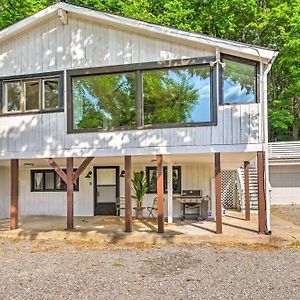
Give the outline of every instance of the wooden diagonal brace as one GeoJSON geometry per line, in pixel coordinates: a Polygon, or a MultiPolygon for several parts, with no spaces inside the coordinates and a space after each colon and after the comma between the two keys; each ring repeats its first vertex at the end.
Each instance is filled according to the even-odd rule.
{"type": "Polygon", "coordinates": [[[81,164],[78,168],[73,174],[73,182],[75,183],[78,178],[83,172],[93,159],[95,157],[87,157],[81,164]]]}
{"type": "Polygon", "coordinates": [[[52,158],[49,158],[47,159],[49,163],[55,171],[66,184],[67,184],[67,176],[65,172],[60,168],[52,158]]]}

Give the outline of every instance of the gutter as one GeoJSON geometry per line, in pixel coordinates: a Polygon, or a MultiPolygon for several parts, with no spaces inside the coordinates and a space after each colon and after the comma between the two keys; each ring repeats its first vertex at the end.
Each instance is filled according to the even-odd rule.
{"type": "Polygon", "coordinates": [[[265,190],[266,212],[266,216],[265,233],[267,234],[271,234],[271,224],[270,217],[271,203],[271,199],[270,195],[271,189],[269,178],[269,160],[268,137],[268,98],[267,77],[269,72],[275,60],[279,53],[280,52],[274,52],[274,54],[272,58],[262,73],[263,90],[262,101],[263,99],[264,121],[264,145],[265,161],[264,159],[265,167],[265,190]]]}

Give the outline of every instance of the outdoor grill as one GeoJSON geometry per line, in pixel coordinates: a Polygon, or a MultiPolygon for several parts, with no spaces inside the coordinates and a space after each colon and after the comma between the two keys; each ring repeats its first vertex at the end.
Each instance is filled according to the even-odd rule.
{"type": "Polygon", "coordinates": [[[173,198],[180,201],[181,205],[181,220],[185,219],[187,215],[196,217],[198,221],[199,220],[202,220],[207,218],[208,205],[208,201],[206,198],[204,199],[202,194],[202,190],[182,190],[181,196],[173,198]]]}

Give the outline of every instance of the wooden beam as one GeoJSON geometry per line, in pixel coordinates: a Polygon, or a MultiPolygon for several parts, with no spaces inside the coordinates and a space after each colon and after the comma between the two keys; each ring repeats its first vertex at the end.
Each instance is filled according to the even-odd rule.
{"type": "Polygon", "coordinates": [[[70,157],[66,159],[67,171],[67,229],[69,230],[73,229],[74,223],[73,225],[74,214],[73,209],[74,211],[74,205],[73,200],[74,194],[73,175],[73,159],[74,158],[70,157]]]}
{"type": "Polygon", "coordinates": [[[257,153],[257,162],[258,182],[258,233],[261,234],[265,233],[266,210],[265,194],[264,187],[264,152],[260,151],[258,152],[257,153]]]}
{"type": "Polygon", "coordinates": [[[93,159],[95,157],[88,157],[84,159],[84,160],[74,173],[73,176],[73,182],[75,183],[78,178],[83,172],[87,167],[93,159]]]}
{"type": "Polygon", "coordinates": [[[19,160],[17,159],[12,159],[11,162],[11,194],[10,215],[10,230],[14,230],[18,228],[18,205],[19,185],[19,160]]]}
{"type": "Polygon", "coordinates": [[[216,210],[216,232],[217,234],[221,234],[222,232],[222,212],[221,193],[221,168],[220,157],[220,153],[215,153],[215,194],[216,202],[215,200],[216,210]]]}
{"type": "MultiPolygon", "coordinates": [[[[47,159],[49,163],[55,171],[66,184],[67,184],[67,177],[66,173],[62,170],[52,158],[49,158],[47,159]]],[[[72,172],[73,174],[73,171],[72,172]]]]}
{"type": "Polygon", "coordinates": [[[132,211],[131,182],[131,156],[125,156],[125,232],[132,232],[132,211]]]}
{"type": "Polygon", "coordinates": [[[157,167],[157,211],[158,229],[158,233],[164,233],[164,211],[163,192],[163,162],[162,155],[156,155],[157,167]]]}
{"type": "Polygon", "coordinates": [[[245,219],[246,221],[250,221],[250,197],[249,180],[249,167],[250,163],[247,161],[245,161],[244,164],[244,182],[245,200],[245,219]]]}

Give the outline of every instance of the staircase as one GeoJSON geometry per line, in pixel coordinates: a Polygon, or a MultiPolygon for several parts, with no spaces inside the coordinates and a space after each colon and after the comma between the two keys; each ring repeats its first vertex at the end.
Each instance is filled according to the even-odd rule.
{"type": "MultiPolygon", "coordinates": [[[[253,211],[258,209],[258,178],[256,166],[256,161],[252,161],[250,164],[249,169],[249,182],[250,202],[250,207],[253,211]]],[[[241,208],[243,209],[245,208],[244,195],[244,170],[245,169],[241,168],[236,172],[238,173],[237,178],[237,192],[240,202],[241,208]]]]}

